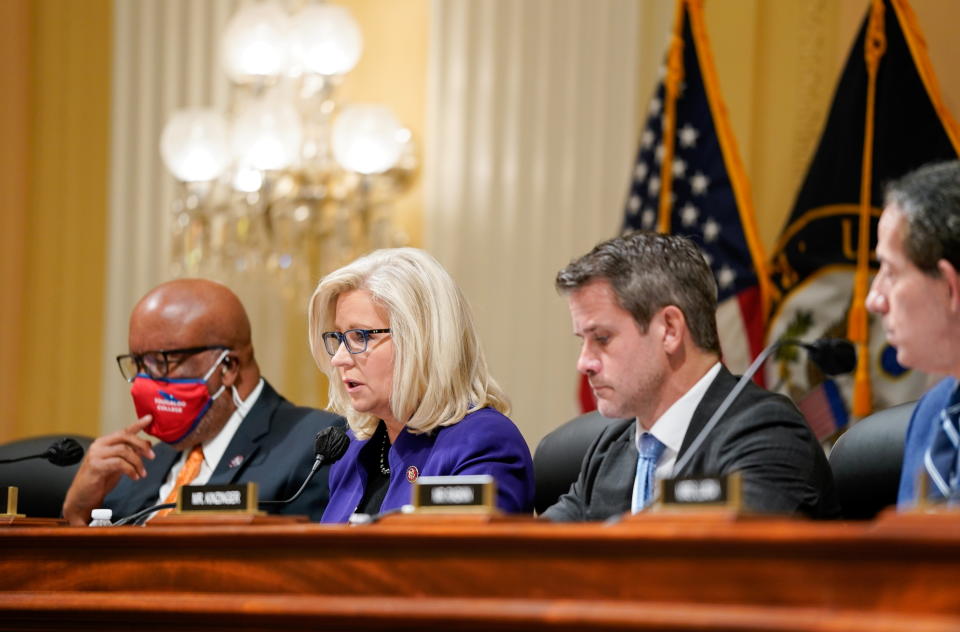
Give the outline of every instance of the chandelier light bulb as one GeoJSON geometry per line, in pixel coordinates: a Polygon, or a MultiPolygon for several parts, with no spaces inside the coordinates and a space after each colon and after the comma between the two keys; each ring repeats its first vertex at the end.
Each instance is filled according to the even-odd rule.
{"type": "Polygon", "coordinates": [[[343,105],[337,94],[343,76],[355,68],[363,51],[364,38],[350,10],[326,0],[219,0],[237,8],[219,37],[218,58],[231,87],[222,111],[195,108],[176,112],[161,133],[160,148],[165,165],[186,186],[179,186],[171,245],[177,273],[279,283],[284,297],[311,291],[309,280],[321,277],[344,257],[379,248],[399,245],[407,238],[393,227],[389,202],[407,188],[416,167],[412,137],[386,105],[343,105]]]}
{"type": "Polygon", "coordinates": [[[349,72],[356,64],[361,54],[363,45],[362,35],[356,22],[346,8],[330,4],[309,4],[299,11],[291,21],[290,42],[291,63],[304,74],[339,75],[349,72]]]}
{"type": "Polygon", "coordinates": [[[288,14],[275,2],[260,2],[243,7],[229,21],[224,31],[221,44],[224,68],[228,76],[236,83],[247,83],[281,75],[286,69],[288,61],[288,41],[290,25],[288,14]]]}
{"type": "Polygon", "coordinates": [[[380,105],[353,105],[343,109],[334,123],[332,134],[332,146],[335,159],[343,168],[363,174],[373,174],[382,173],[392,168],[400,158],[403,146],[400,133],[403,127],[388,107],[380,105]]]}
{"type": "Polygon", "coordinates": [[[201,182],[214,180],[227,168],[230,159],[228,141],[228,130],[226,121],[220,113],[211,109],[189,108],[176,111],[166,124],[162,132],[160,146],[162,158],[168,170],[178,179],[185,182],[201,182]]]}
{"type": "Polygon", "coordinates": [[[239,112],[234,122],[232,141],[234,159],[241,168],[251,168],[263,171],[283,169],[297,163],[302,139],[302,129],[299,114],[292,104],[268,96],[251,102],[239,112]]]}

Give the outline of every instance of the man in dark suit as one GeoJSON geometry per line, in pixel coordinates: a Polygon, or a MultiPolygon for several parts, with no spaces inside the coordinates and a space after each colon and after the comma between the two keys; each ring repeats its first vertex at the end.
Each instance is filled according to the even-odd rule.
{"type": "Polygon", "coordinates": [[[629,511],[638,512],[653,501],[656,480],[677,476],[742,475],[744,504],[748,510],[825,518],[839,515],[830,469],[823,452],[797,409],[788,399],[749,384],[679,472],[673,470],[719,404],[737,381],[722,365],[716,324],[717,292],[715,280],[699,249],[684,237],[638,232],[603,242],[559,272],[555,287],[568,298],[575,334],[583,341],[576,368],[587,376],[602,416],[624,420],[610,424],[587,451],[578,480],[543,516],[556,521],[600,520],[629,511]]]}
{"type": "MultiPolygon", "coordinates": [[[[160,285],[143,297],[132,311],[129,334],[129,354],[118,357],[121,373],[129,381],[139,419],[124,429],[97,439],[90,447],[64,500],[63,514],[73,525],[87,525],[92,508],[108,507],[119,517],[173,499],[182,484],[221,484],[257,482],[260,500],[282,500],[294,494],[309,473],[314,460],[313,437],[321,428],[344,423],[342,418],[320,411],[292,406],[261,377],[252,346],[249,320],[240,301],[226,286],[200,279],[182,279],[160,285]],[[162,440],[154,445],[139,435],[141,430],[162,440]]],[[[327,501],[327,467],[322,467],[296,502],[275,507],[275,513],[307,515],[319,522],[327,501]]]]}
{"type": "Polygon", "coordinates": [[[896,349],[896,359],[900,365],[945,377],[921,398],[913,412],[905,439],[904,458],[898,495],[898,508],[910,510],[918,500],[918,485],[926,478],[927,500],[960,504],[960,351],[960,161],[951,161],[922,167],[889,184],[886,193],[886,203],[878,225],[877,257],[880,265],[866,301],[866,307],[881,318],[888,343],[896,349]]]}

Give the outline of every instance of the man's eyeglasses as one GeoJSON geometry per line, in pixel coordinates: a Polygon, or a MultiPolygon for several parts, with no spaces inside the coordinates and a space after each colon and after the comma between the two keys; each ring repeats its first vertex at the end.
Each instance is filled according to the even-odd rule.
{"type": "Polygon", "coordinates": [[[351,329],[344,332],[323,332],[322,337],[325,348],[330,356],[334,356],[337,352],[341,344],[345,345],[348,352],[352,354],[364,353],[367,349],[369,339],[372,334],[389,333],[392,331],[388,328],[386,329],[351,329]]]}
{"type": "Polygon", "coordinates": [[[208,350],[229,350],[229,347],[218,345],[201,346],[169,350],[149,351],[142,354],[128,354],[116,356],[116,360],[122,375],[126,381],[133,382],[138,373],[144,373],[153,378],[163,378],[169,375],[170,370],[191,356],[208,350]]]}

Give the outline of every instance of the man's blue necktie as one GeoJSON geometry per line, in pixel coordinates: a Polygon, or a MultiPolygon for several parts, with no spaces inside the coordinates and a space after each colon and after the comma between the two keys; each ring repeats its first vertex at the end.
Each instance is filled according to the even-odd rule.
{"type": "Polygon", "coordinates": [[[639,445],[639,452],[634,489],[634,503],[635,511],[639,511],[648,505],[653,496],[654,484],[654,474],[658,461],[666,446],[650,433],[644,433],[640,436],[639,445]]]}
{"type": "Polygon", "coordinates": [[[925,467],[933,484],[929,495],[934,498],[956,498],[960,490],[958,464],[960,456],[960,389],[955,388],[947,405],[940,413],[938,420],[939,424],[933,440],[924,457],[925,467]]]}

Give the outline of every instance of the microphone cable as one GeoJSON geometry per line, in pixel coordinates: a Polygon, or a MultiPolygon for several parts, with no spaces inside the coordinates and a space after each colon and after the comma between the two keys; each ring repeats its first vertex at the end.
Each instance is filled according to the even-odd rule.
{"type": "MultiPolygon", "coordinates": [[[[349,445],[349,440],[343,428],[339,425],[325,428],[316,434],[314,441],[315,453],[316,457],[311,469],[298,490],[290,498],[283,500],[269,500],[259,501],[257,505],[279,505],[288,504],[300,496],[320,466],[325,463],[330,464],[340,459],[346,451],[349,445]]],[[[138,525],[144,524],[151,514],[164,509],[176,507],[176,503],[164,503],[148,507],[114,522],[112,526],[121,526],[129,524],[138,525]]]]}
{"type": "Polygon", "coordinates": [[[679,473],[690,461],[712,430],[769,356],[782,346],[791,345],[802,346],[810,352],[811,359],[827,374],[836,374],[848,372],[854,368],[856,363],[855,347],[846,339],[823,339],[808,343],[794,339],[784,338],[776,341],[762,351],[717,408],[682,456],[675,462],[673,473],[679,473]],[[851,362],[849,355],[853,354],[851,362]]]}

